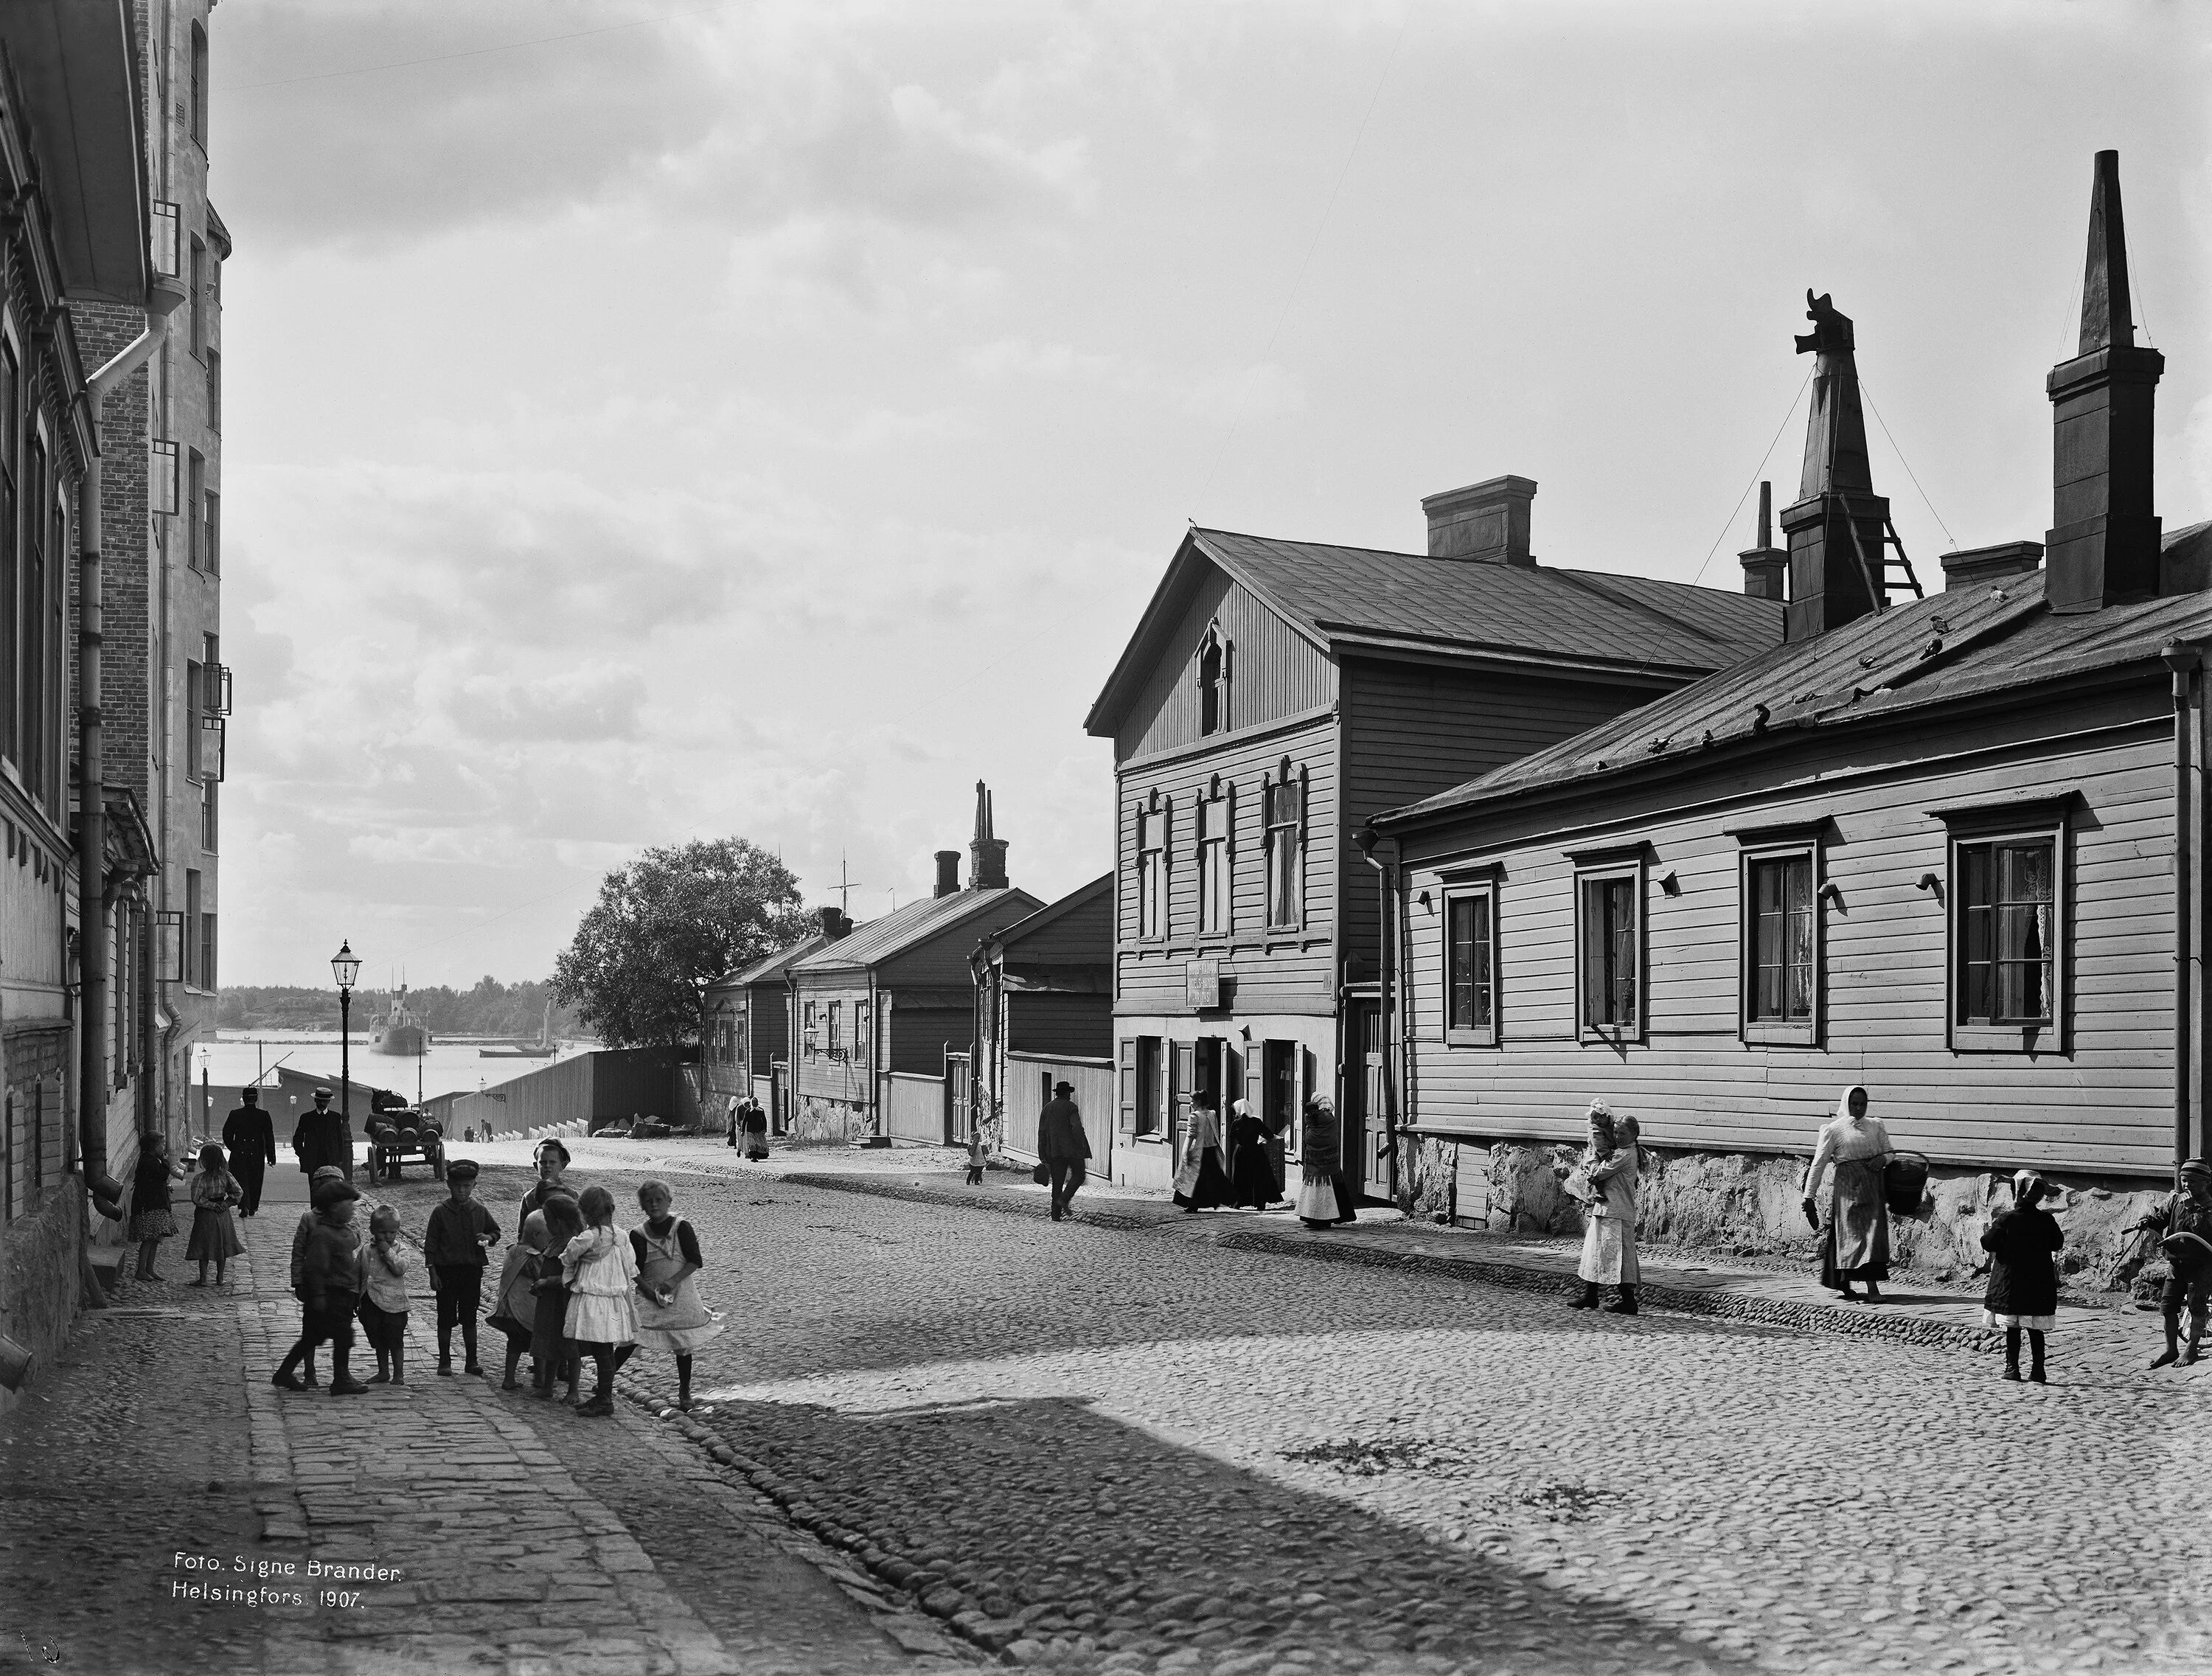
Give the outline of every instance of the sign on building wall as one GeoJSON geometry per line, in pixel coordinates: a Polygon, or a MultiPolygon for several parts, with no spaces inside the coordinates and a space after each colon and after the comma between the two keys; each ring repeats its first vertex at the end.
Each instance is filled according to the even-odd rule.
{"type": "Polygon", "coordinates": [[[1220,962],[1217,957],[1187,960],[1185,966],[1186,1005],[1193,1010],[1215,1009],[1222,1006],[1220,962]]]}

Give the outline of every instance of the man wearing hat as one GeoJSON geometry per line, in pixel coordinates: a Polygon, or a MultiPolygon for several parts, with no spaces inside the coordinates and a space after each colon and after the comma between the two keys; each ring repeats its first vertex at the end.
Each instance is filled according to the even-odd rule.
{"type": "Polygon", "coordinates": [[[241,1092],[241,1104],[228,1112],[221,1135],[228,1153],[228,1168],[240,1185],[241,1195],[239,1214],[243,1218],[255,1215],[261,1198],[264,1168],[276,1163],[272,1120],[258,1102],[258,1088],[249,1084],[241,1092]]]}
{"type": "Polygon", "coordinates": [[[2212,1164],[2194,1157],[2179,1166],[2180,1188],[2135,1226],[2156,1230],[2171,1269],[2161,1296],[2166,1344],[2164,1352],[2150,1365],[2154,1369],[2176,1363],[2189,1365],[2197,1363],[2209,1313],[2212,1313],[2212,1164]],[[2186,1352],[2180,1348],[2179,1318],[2185,1303],[2191,1318],[2186,1352]]]}
{"type": "Polygon", "coordinates": [[[314,1090],[314,1108],[300,1117],[291,1142],[302,1169],[311,1173],[320,1167],[339,1168],[344,1180],[351,1181],[353,1164],[353,1138],[345,1115],[329,1108],[334,1091],[326,1085],[314,1090]]]}
{"type": "Polygon", "coordinates": [[[1091,1153],[1078,1107],[1071,1097],[1074,1085],[1064,1080],[1054,1084],[1054,1096],[1040,1114],[1038,1128],[1038,1156],[1048,1172],[1052,1194],[1051,1214],[1054,1220],[1060,1220],[1072,1208],[1073,1195],[1085,1178],[1085,1162],[1091,1153]]]}

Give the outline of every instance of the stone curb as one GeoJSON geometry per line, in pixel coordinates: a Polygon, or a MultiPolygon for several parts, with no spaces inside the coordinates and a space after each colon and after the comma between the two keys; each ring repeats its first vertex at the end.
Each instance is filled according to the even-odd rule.
{"type": "MultiPolygon", "coordinates": [[[[1638,1289],[1644,1304],[1681,1314],[1822,1333],[1828,1335],[1989,1353],[2002,1347],[2002,1334],[1988,1330],[1857,1309],[1771,1299],[1732,1290],[1680,1288],[1648,1282],[1638,1289]]],[[[1212,1242],[1221,1248],[1451,1277],[1516,1290],[1559,1293],[1566,1278],[1553,1271],[1474,1257],[1453,1257],[1291,1236],[1263,1230],[1242,1230],[1224,1234],[1212,1242]]],[[[963,1209],[1034,1216],[1048,1215],[1046,1207],[1020,1199],[963,1196],[943,1190],[827,1174],[794,1173],[781,1178],[794,1185],[963,1209]]],[[[1080,1222],[1123,1231],[1158,1231],[1163,1221],[1086,1209],[1080,1222]]]]}
{"type": "Polygon", "coordinates": [[[1020,1634],[1013,1625],[988,1618],[972,1599],[949,1585],[927,1578],[912,1564],[878,1548],[864,1534],[838,1524],[809,1505],[804,1487],[782,1479],[761,1462],[738,1452],[713,1429],[675,1407],[675,1398],[626,1375],[617,1379],[617,1391],[646,1415],[682,1433],[713,1460],[737,1474],[777,1506],[791,1521],[889,1590],[893,1599],[911,1594],[913,1607],[904,1610],[886,1600],[878,1608],[896,1621],[927,1615],[930,1627],[893,1622],[884,1628],[908,1653],[936,1651],[958,1658],[963,1641],[1007,1664],[1022,1661],[1006,1652],[1020,1634]]]}

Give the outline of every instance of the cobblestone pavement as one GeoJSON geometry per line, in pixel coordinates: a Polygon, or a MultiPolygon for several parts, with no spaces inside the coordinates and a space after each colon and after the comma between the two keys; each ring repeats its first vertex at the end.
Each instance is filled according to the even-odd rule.
{"type": "MultiPolygon", "coordinates": [[[[310,1675],[493,1669],[514,1676],[655,1673],[861,1673],[958,1668],[983,1657],[970,1643],[948,1637],[913,1603],[799,1530],[739,1476],[634,1412],[596,1422],[465,1376],[435,1376],[432,1297],[420,1287],[410,1317],[409,1384],[349,1399],[278,1392],[266,1381],[298,1319],[284,1286],[295,1206],[275,1203],[244,1227],[250,1249],[226,1289],[192,1290],[171,1247],[169,1285],[128,1284],[117,1308],[90,1315],[7,1427],[0,1516],[0,1667],[159,1673],[199,1668],[310,1675]],[[377,1581],[308,1576],[309,1565],[382,1567],[377,1581]],[[210,1586],[300,1596],[275,1604],[188,1592],[210,1586]]],[[[396,1193],[413,1228],[442,1190],[396,1193]]]]}
{"type": "MultiPolygon", "coordinates": [[[[2212,1556],[2212,1491],[2202,1476],[2212,1387],[2057,1370],[2051,1387],[2002,1383],[1990,1357],[1692,1316],[1589,1317],[1550,1296],[1428,1273],[1304,1261],[1154,1227],[1115,1204],[1065,1224],[812,1186],[775,1175],[682,1176],[662,1166],[706,1244],[711,1300],[732,1309],[733,1329],[701,1352],[698,1436],[812,1528],[974,1640],[1019,1661],[1171,1672],[1773,1670],[2200,1671],[2212,1667],[2212,1622],[2199,1587],[2212,1556]]],[[[640,1357],[629,1388],[649,1408],[666,1395],[666,1366],[640,1357]]],[[[604,1174],[596,1149],[580,1171],[628,1193],[639,1175],[604,1174]]]]}

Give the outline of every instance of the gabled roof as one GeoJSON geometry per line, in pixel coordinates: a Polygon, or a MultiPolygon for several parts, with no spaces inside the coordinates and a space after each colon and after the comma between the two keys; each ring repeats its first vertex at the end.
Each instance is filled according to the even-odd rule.
{"type": "MultiPolygon", "coordinates": [[[[1854,621],[1807,641],[1778,647],[1448,792],[1377,817],[1379,826],[1476,807],[1571,784],[1681,772],[1687,762],[1717,751],[1783,747],[1801,730],[1863,725],[1913,711],[2133,664],[2154,665],[2163,645],[2212,639],[2212,592],[2190,592],[2062,616],[2049,610],[2040,571],[1986,587],[1943,592],[1854,621]]],[[[2212,521],[2172,531],[2161,544],[2173,560],[2212,559],[2212,521]]]]}
{"type": "MultiPolygon", "coordinates": [[[[1003,950],[1058,921],[1067,914],[1110,895],[1114,884],[1114,875],[1110,871],[1004,928],[987,940],[1003,950]]],[[[1101,952],[1101,960],[1111,960],[1111,938],[1101,952]]]]}
{"type": "Polygon", "coordinates": [[[977,890],[968,890],[923,899],[885,916],[860,926],[845,936],[792,962],[794,972],[872,966],[915,948],[994,907],[1025,905],[1033,909],[1042,905],[1032,894],[1016,888],[977,890]]]}
{"type": "Polygon", "coordinates": [[[1781,604],[1723,591],[1628,575],[1431,556],[1427,555],[1282,540],[1194,527],[1186,537],[1085,724],[1093,736],[1114,733],[1135,700],[1209,564],[1243,585],[1316,648],[1331,656],[1452,658],[1570,674],[1642,674],[1679,682],[1732,664],[1778,642],[1784,615],[1781,604]]]}
{"type": "Polygon", "coordinates": [[[827,939],[817,932],[801,941],[717,981],[712,987],[743,987],[779,978],[790,965],[823,946],[827,939]]]}

